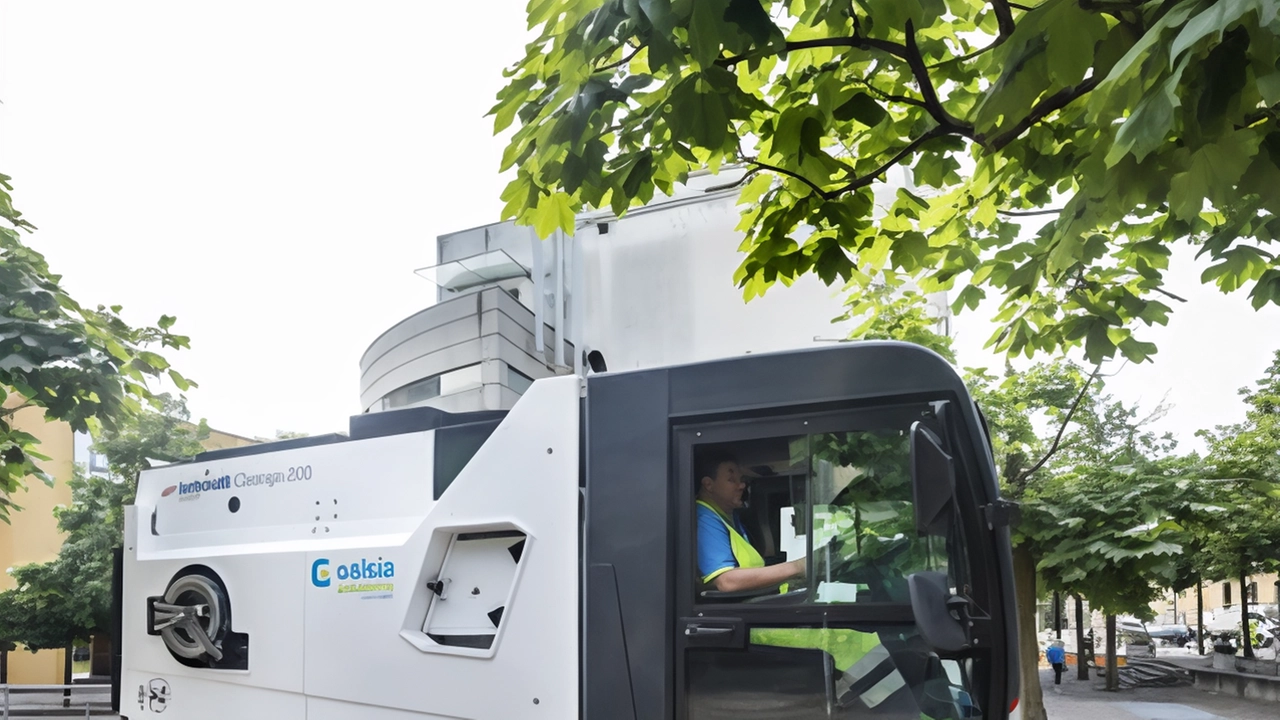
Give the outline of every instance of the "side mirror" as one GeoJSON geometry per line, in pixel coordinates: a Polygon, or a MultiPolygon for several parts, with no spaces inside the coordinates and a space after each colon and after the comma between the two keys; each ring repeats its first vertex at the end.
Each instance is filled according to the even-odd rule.
{"type": "Polygon", "coordinates": [[[947,576],[943,573],[926,571],[912,574],[907,577],[913,614],[920,634],[925,643],[936,651],[948,654],[960,652],[971,647],[968,635],[968,600],[950,593],[947,576]]]}
{"type": "Polygon", "coordinates": [[[943,450],[941,440],[920,422],[915,422],[910,429],[911,475],[916,530],[918,534],[946,537],[949,533],[954,515],[955,470],[952,457],[943,450]]]}

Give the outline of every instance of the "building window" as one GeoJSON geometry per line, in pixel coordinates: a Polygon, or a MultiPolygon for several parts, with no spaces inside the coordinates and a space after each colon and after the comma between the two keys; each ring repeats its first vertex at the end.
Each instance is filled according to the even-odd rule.
{"type": "Polygon", "coordinates": [[[414,406],[434,398],[448,395],[476,388],[482,386],[481,365],[474,364],[426,378],[401,387],[384,396],[382,400],[382,409],[386,410],[414,406]]]}
{"type": "Polygon", "coordinates": [[[1232,589],[1230,583],[1222,583],[1222,589],[1223,605],[1228,606],[1232,605],[1232,589]]]}
{"type": "Polygon", "coordinates": [[[509,388],[519,395],[523,395],[530,387],[534,381],[533,379],[513,368],[508,365],[508,372],[507,383],[509,388]]]}
{"type": "Polygon", "coordinates": [[[91,450],[89,453],[89,470],[92,472],[108,472],[108,460],[104,454],[91,450]]]}

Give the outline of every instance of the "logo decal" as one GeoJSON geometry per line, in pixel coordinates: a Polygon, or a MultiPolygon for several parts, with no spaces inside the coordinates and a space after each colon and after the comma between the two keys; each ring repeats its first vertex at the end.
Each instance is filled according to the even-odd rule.
{"type": "Polygon", "coordinates": [[[327,568],[329,565],[329,560],[325,558],[320,558],[313,563],[311,571],[311,581],[314,586],[323,588],[331,586],[330,574],[327,568]]]}
{"type": "Polygon", "coordinates": [[[161,497],[166,497],[172,494],[179,489],[177,485],[172,485],[162,491],[161,497]]]}
{"type": "Polygon", "coordinates": [[[395,586],[390,580],[395,576],[394,562],[378,557],[375,561],[365,558],[346,564],[338,564],[334,573],[329,572],[330,560],[326,558],[319,558],[311,565],[311,583],[317,588],[329,588],[333,583],[334,575],[338,583],[335,590],[340,594],[357,594],[367,599],[375,599],[390,598],[395,586]]]}

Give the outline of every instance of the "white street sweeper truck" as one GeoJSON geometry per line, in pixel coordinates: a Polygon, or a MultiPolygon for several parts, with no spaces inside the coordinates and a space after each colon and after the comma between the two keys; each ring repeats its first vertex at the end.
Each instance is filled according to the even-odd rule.
{"type": "Polygon", "coordinates": [[[1008,524],[1011,507],[999,497],[985,421],[952,367],[930,351],[902,343],[867,342],[653,369],[539,379],[509,411],[455,414],[421,408],[353,416],[347,433],[207,452],[190,462],[145,471],[127,514],[119,596],[122,656],[118,710],[127,719],[391,720],[461,718],[483,720],[808,720],[820,718],[1007,718],[1017,706],[1017,648],[1008,524]],[[715,489],[724,470],[729,495],[715,489]],[[761,577],[787,577],[761,587],[761,577]]]}

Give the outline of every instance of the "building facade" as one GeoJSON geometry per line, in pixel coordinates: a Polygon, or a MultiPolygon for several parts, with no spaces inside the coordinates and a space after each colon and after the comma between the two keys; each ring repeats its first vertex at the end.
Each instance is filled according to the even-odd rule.
{"type": "MultiPolygon", "coordinates": [[[[1271,573],[1247,577],[1244,588],[1252,612],[1258,612],[1275,617],[1280,615],[1280,574],[1271,573]]],[[[1155,623],[1186,624],[1192,626],[1196,625],[1197,599],[1196,587],[1178,594],[1168,593],[1165,598],[1152,604],[1152,609],[1156,616],[1155,623]]],[[[1206,619],[1221,610],[1233,610],[1238,612],[1243,595],[1239,579],[1230,581],[1206,582],[1199,587],[1206,619]]]]}
{"type": "MultiPolygon", "coordinates": [[[[812,347],[845,340],[856,322],[831,322],[843,312],[843,290],[808,275],[786,288],[781,283],[763,297],[746,302],[732,278],[742,260],[737,181],[741,171],[696,175],[672,195],[631,210],[621,219],[607,212],[579,215],[573,236],[558,233],[541,241],[531,228],[502,223],[449,234],[437,238],[437,265],[416,271],[436,286],[435,303],[389,328],[369,346],[360,363],[360,399],[364,413],[427,404],[450,412],[508,409],[533,380],[557,374],[585,373],[588,366],[618,370],[670,365],[745,354],[812,347]]],[[[944,293],[932,298],[944,330],[950,325],[944,293]]]]}

